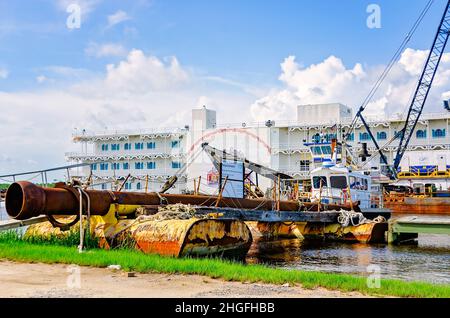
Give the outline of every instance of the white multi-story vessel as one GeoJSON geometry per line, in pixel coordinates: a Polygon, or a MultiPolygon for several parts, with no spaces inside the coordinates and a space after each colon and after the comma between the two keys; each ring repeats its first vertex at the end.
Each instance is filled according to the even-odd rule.
{"type": "MultiPolygon", "coordinates": [[[[217,189],[217,177],[211,163],[206,155],[192,158],[205,141],[217,148],[232,152],[300,179],[309,179],[309,173],[314,167],[309,147],[304,143],[329,141],[337,136],[339,140],[343,133],[348,129],[353,118],[352,110],[348,106],[337,104],[299,105],[297,111],[297,119],[293,121],[269,121],[258,123],[245,123],[217,125],[215,111],[204,108],[192,110],[192,124],[183,128],[174,129],[119,132],[88,133],[84,131],[75,135],[73,140],[82,144],[82,153],[66,153],[68,161],[92,163],[92,174],[97,181],[107,182],[118,179],[122,180],[130,173],[132,177],[125,185],[126,189],[135,190],[143,190],[147,187],[149,191],[158,190],[167,178],[175,174],[187,162],[189,167],[184,171],[172,192],[181,192],[194,189],[194,180],[201,175],[203,191],[217,189]]],[[[450,176],[450,113],[423,113],[401,163],[400,183],[411,185],[417,182],[432,182],[446,189],[450,186],[447,181],[450,176]]],[[[380,146],[389,143],[384,152],[390,162],[394,156],[399,140],[394,138],[404,125],[403,117],[394,117],[385,119],[377,118],[366,118],[380,146]]],[[[362,149],[362,144],[367,143],[369,153],[375,153],[375,148],[363,125],[357,125],[348,140],[354,153],[359,153],[362,149]]],[[[380,156],[376,156],[361,163],[367,170],[380,168],[380,156]]],[[[84,169],[84,176],[90,175],[89,169],[84,169]]],[[[320,154],[321,148],[317,147],[316,151],[320,154]]],[[[103,188],[110,188],[106,182],[103,188]]]]}
{"type": "MultiPolygon", "coordinates": [[[[92,170],[93,183],[98,184],[98,188],[108,189],[121,183],[130,175],[124,186],[124,190],[145,190],[152,191],[159,190],[168,177],[172,176],[183,164],[185,159],[186,139],[187,129],[161,129],[155,130],[89,133],[84,130],[79,134],[74,135],[73,141],[81,144],[82,151],[78,153],[66,153],[67,160],[75,162],[92,163],[90,167],[83,168],[82,176],[89,176],[92,170]]],[[[175,188],[179,191],[185,190],[186,182],[186,175],[182,174],[175,188]]]]}

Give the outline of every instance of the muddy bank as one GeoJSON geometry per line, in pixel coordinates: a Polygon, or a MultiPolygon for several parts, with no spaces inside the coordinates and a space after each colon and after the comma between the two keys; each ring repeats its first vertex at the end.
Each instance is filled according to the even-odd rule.
{"type": "Polygon", "coordinates": [[[346,293],[319,288],[312,290],[304,289],[298,286],[284,286],[265,284],[248,284],[236,282],[228,282],[195,275],[147,274],[136,273],[136,277],[127,277],[126,273],[105,268],[77,267],[55,264],[54,265],[21,263],[6,261],[0,261],[0,297],[4,298],[17,297],[44,298],[83,298],[87,297],[104,298],[125,298],[129,297],[146,298],[171,297],[180,298],[216,297],[227,298],[240,297],[244,298],[253,297],[275,298],[280,297],[364,297],[361,293],[346,293]]]}

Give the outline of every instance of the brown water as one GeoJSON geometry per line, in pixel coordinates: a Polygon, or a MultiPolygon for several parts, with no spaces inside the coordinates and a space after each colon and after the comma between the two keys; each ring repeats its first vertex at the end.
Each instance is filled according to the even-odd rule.
{"type": "MultiPolygon", "coordinates": [[[[368,265],[378,265],[380,269],[382,278],[395,278],[405,280],[418,280],[450,284],[450,236],[440,235],[420,235],[417,246],[394,246],[383,244],[372,245],[362,244],[351,244],[347,243],[302,241],[297,239],[273,241],[255,240],[246,259],[247,263],[261,263],[276,267],[326,272],[368,275],[367,269],[368,265]]],[[[3,204],[0,204],[0,221],[8,219],[3,204]]]]}
{"type": "Polygon", "coordinates": [[[420,235],[417,246],[395,246],[384,244],[351,244],[347,243],[303,241],[296,239],[273,241],[256,240],[253,244],[246,259],[248,263],[258,263],[281,268],[364,275],[369,275],[368,265],[378,265],[380,270],[381,278],[393,278],[411,281],[417,280],[440,283],[450,284],[450,236],[442,235],[420,235]]]}

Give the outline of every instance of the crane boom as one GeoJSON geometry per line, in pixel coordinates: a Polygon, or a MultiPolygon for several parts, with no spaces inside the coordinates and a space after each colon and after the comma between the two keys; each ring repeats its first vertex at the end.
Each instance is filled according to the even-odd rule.
{"type": "Polygon", "coordinates": [[[270,168],[261,165],[244,158],[240,159],[233,155],[226,152],[222,150],[217,149],[211,146],[206,142],[202,144],[202,148],[207,154],[210,158],[213,164],[218,171],[220,170],[220,163],[225,159],[230,160],[234,160],[243,161],[244,167],[262,176],[270,179],[277,182],[278,178],[282,180],[289,180],[293,179],[293,177],[270,168]]]}
{"type": "Polygon", "coordinates": [[[393,165],[394,171],[397,171],[403,156],[406,150],[412,135],[422,112],[425,104],[440,62],[446,45],[450,35],[450,0],[449,0],[437,32],[431,49],[427,59],[417,87],[409,109],[401,135],[396,156],[395,156],[393,165]]]}

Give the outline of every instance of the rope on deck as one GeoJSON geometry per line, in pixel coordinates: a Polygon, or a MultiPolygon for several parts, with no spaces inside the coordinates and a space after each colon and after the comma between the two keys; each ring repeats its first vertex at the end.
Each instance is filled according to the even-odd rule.
{"type": "Polygon", "coordinates": [[[355,226],[372,223],[382,223],[386,222],[386,219],[382,216],[378,216],[372,220],[368,219],[360,212],[349,211],[341,210],[339,215],[337,219],[340,224],[344,227],[351,226],[349,225],[355,226]]]}

